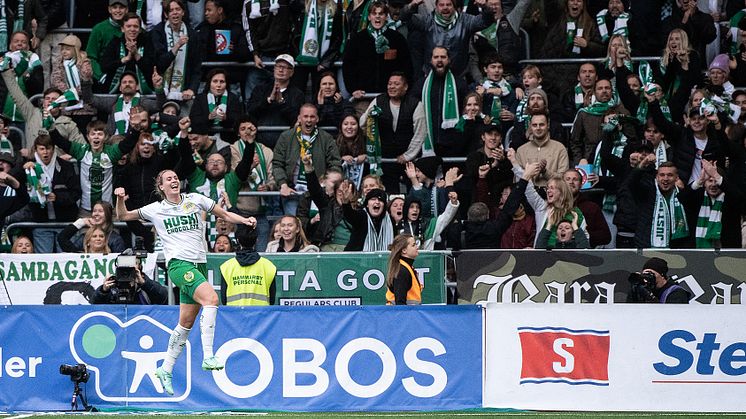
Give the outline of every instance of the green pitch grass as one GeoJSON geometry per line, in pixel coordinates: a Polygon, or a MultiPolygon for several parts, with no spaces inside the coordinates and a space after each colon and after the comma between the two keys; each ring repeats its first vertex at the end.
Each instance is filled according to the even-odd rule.
{"type": "MultiPolygon", "coordinates": [[[[154,413],[147,414],[114,412],[102,413],[75,413],[91,419],[110,419],[114,416],[122,416],[127,419],[205,419],[205,417],[215,417],[224,416],[230,419],[272,419],[276,418],[293,419],[307,419],[382,418],[438,418],[475,419],[516,418],[521,419],[538,418],[542,419],[555,418],[565,419],[646,418],[686,419],[691,418],[697,419],[736,418],[746,418],[746,414],[679,413],[646,413],[640,412],[622,413],[600,412],[542,412],[482,410],[478,411],[440,412],[398,412],[376,413],[355,412],[345,413],[303,413],[281,412],[207,412],[198,414],[192,413],[177,414],[172,412],[154,413]]],[[[0,419],[70,419],[70,414],[50,413],[21,413],[12,415],[0,415],[0,419]]]]}

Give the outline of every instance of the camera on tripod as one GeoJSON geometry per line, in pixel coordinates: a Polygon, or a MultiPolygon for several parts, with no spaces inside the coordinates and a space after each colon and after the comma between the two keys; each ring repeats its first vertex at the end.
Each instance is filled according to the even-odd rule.
{"type": "Polygon", "coordinates": [[[124,304],[130,304],[136,302],[137,293],[138,267],[138,262],[147,258],[147,250],[144,249],[142,238],[138,237],[136,241],[135,249],[127,249],[117,256],[116,261],[115,279],[116,283],[110,290],[112,296],[115,303],[124,304]]]}
{"type": "Polygon", "coordinates": [[[651,292],[655,289],[656,283],[656,278],[654,273],[650,272],[632,272],[628,278],[629,281],[632,286],[639,286],[644,288],[651,292]]]}
{"type": "Polygon", "coordinates": [[[90,379],[90,375],[85,364],[70,365],[66,364],[62,364],[59,368],[60,374],[70,376],[71,381],[78,383],[85,383],[90,379]]]}

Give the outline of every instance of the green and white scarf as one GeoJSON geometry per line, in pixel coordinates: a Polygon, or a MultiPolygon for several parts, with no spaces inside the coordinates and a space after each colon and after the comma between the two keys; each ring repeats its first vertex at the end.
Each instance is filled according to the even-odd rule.
{"type": "Polygon", "coordinates": [[[372,25],[369,24],[367,27],[367,31],[374,39],[375,48],[377,54],[382,54],[390,49],[387,38],[383,34],[388,27],[385,26],[378,30],[373,29],[372,25]]]}
{"type": "MultiPolygon", "coordinates": [[[[119,85],[126,66],[122,63],[117,69],[112,79],[109,94],[115,94],[119,89],[119,85]]],[[[146,79],[137,64],[135,67],[135,72],[140,89],[144,95],[153,93],[146,79]]],[[[120,59],[126,56],[128,52],[125,48],[125,41],[122,37],[120,41],[120,59]]],[[[140,56],[144,56],[144,46],[139,46],[137,52],[140,56]]]]}
{"type": "Polygon", "coordinates": [[[496,22],[484,29],[476,33],[476,36],[480,36],[486,40],[493,48],[497,49],[497,22],[496,22]]]}
{"type": "Polygon", "coordinates": [[[366,121],[365,131],[366,137],[366,152],[369,165],[369,169],[370,173],[380,176],[382,175],[381,160],[382,156],[379,123],[379,117],[382,113],[381,107],[373,106],[366,121]]]}
{"type": "MultiPolygon", "coordinates": [[[[628,36],[628,30],[627,25],[629,18],[629,14],[623,11],[614,21],[614,27],[611,35],[621,35],[627,38],[628,36]]],[[[601,38],[604,43],[610,38],[605,20],[608,13],[608,9],[603,9],[596,16],[596,20],[601,38]]]]}
{"type": "Polygon", "coordinates": [[[78,88],[80,85],[80,80],[78,68],[75,59],[70,59],[68,60],[63,60],[63,66],[65,73],[66,83],[70,89],[78,88]]]}
{"type": "Polygon", "coordinates": [[[679,201],[677,196],[679,192],[677,186],[672,190],[669,198],[665,198],[661,192],[656,181],[656,199],[654,208],[650,240],[652,248],[668,248],[671,240],[685,237],[689,234],[688,227],[683,207],[679,201]]]}
{"type": "MultiPolygon", "coordinates": [[[[216,98],[214,94],[208,91],[207,96],[208,111],[211,113],[217,108],[215,107],[221,108],[224,113],[227,111],[227,101],[228,93],[224,92],[217,100],[219,101],[216,103],[216,98]]],[[[217,118],[213,120],[213,125],[220,125],[221,121],[217,118]]]]}
{"type": "Polygon", "coordinates": [[[133,106],[137,106],[140,102],[140,94],[136,93],[129,102],[129,106],[125,108],[125,104],[123,95],[119,95],[114,105],[114,118],[116,131],[115,131],[114,135],[125,135],[129,125],[129,111],[133,106]]]}
{"type": "Polygon", "coordinates": [[[609,100],[609,102],[595,102],[588,106],[580,108],[579,112],[584,112],[596,116],[603,116],[612,108],[612,104],[609,100]]]}
{"type": "Polygon", "coordinates": [[[655,150],[656,159],[655,164],[656,169],[663,163],[668,161],[667,153],[666,148],[666,144],[665,140],[662,140],[658,145],[655,150]]]}
{"type": "MultiPolygon", "coordinates": [[[[445,75],[443,93],[441,115],[442,119],[441,128],[444,129],[454,128],[459,120],[459,113],[456,80],[452,73],[449,69],[445,75]]],[[[432,112],[431,95],[434,73],[432,69],[425,80],[422,93],[421,99],[423,103],[426,118],[427,134],[423,145],[422,156],[435,156],[433,140],[435,131],[433,124],[432,112]]]]}
{"type": "Polygon", "coordinates": [[[456,11],[448,18],[445,17],[438,13],[433,10],[433,15],[434,23],[438,26],[442,27],[446,31],[451,30],[456,24],[460,16],[460,12],[456,11]]]}
{"type": "Polygon", "coordinates": [[[9,39],[7,18],[5,4],[5,0],[0,0],[0,53],[3,53],[7,51],[8,43],[9,39]]]}
{"type": "MultiPolygon", "coordinates": [[[[50,111],[57,108],[73,109],[77,109],[81,107],[77,91],[74,89],[64,91],[63,94],[49,104],[46,110],[50,111]]],[[[55,120],[50,113],[47,117],[42,120],[42,127],[48,130],[54,125],[55,120]]]]}
{"type": "Polygon", "coordinates": [[[491,123],[494,125],[500,125],[500,114],[502,110],[502,106],[501,97],[507,96],[512,92],[512,88],[508,82],[503,77],[500,81],[496,82],[489,80],[485,80],[482,85],[485,89],[497,88],[501,89],[501,95],[493,95],[490,111],[490,115],[492,119],[491,123]]]}
{"type": "MultiPolygon", "coordinates": [[[[644,94],[653,95],[657,92],[657,88],[654,83],[652,69],[647,61],[641,61],[638,70],[638,74],[641,81],[643,92],[644,94]]],[[[644,95],[641,95],[636,116],[640,124],[645,125],[647,120],[649,105],[644,95]]],[[[672,121],[672,117],[666,99],[662,97],[659,101],[660,108],[664,116],[668,121],[672,121]]]]}
{"type": "Polygon", "coordinates": [[[305,65],[318,65],[320,61],[329,48],[331,41],[333,25],[332,0],[327,0],[321,12],[317,9],[317,0],[311,0],[311,2],[304,20],[300,46],[299,45],[300,54],[295,58],[299,63],[305,65]]]}
{"type": "MultiPolygon", "coordinates": [[[[209,196],[213,201],[217,202],[226,190],[225,187],[225,177],[216,182],[206,178],[206,181],[209,185],[209,196]]],[[[207,232],[208,236],[208,242],[212,248],[218,235],[217,226],[217,217],[212,213],[207,215],[208,228],[207,232]]]]}
{"type": "Polygon", "coordinates": [[[739,33],[740,31],[738,26],[743,18],[746,17],[746,8],[739,11],[730,19],[729,24],[730,29],[729,29],[731,41],[730,46],[730,52],[734,55],[740,53],[739,48],[741,44],[741,37],[739,33]]]}
{"type": "MultiPolygon", "coordinates": [[[[573,221],[573,213],[578,215],[577,224],[581,230],[586,228],[585,222],[586,223],[583,215],[579,208],[574,207],[570,212],[563,217],[562,221],[573,221]]],[[[547,249],[552,249],[556,247],[557,239],[557,225],[553,225],[550,230],[551,232],[547,244],[547,249]]],[[[548,217],[542,228],[546,229],[549,221],[548,217]]]]}
{"type": "MultiPolygon", "coordinates": [[[[585,92],[583,90],[579,82],[574,88],[574,96],[575,110],[578,111],[584,107],[585,92]]],[[[590,103],[592,106],[596,101],[595,95],[591,94],[590,103]]]]}
{"type": "Polygon", "coordinates": [[[25,0],[18,0],[18,8],[16,16],[14,21],[13,32],[22,31],[24,30],[25,6],[25,0]]]}
{"type": "Polygon", "coordinates": [[[566,44],[568,49],[571,48],[571,53],[574,55],[578,55],[581,51],[580,47],[574,45],[574,38],[583,36],[583,28],[577,28],[577,23],[573,20],[568,20],[566,23],[566,44]]]}
{"type": "MultiPolygon", "coordinates": [[[[164,80],[165,92],[167,96],[171,94],[171,92],[180,93],[183,88],[185,77],[188,48],[188,42],[179,48],[174,60],[166,70],[163,76],[164,80]]],[[[187,31],[186,24],[182,22],[179,32],[175,32],[169,23],[165,24],[167,42],[169,51],[174,47],[179,40],[181,36],[187,36],[187,31]]],[[[175,95],[179,97],[170,97],[173,99],[180,99],[180,95],[175,95]]]]}
{"type": "Polygon", "coordinates": [[[300,125],[295,130],[295,137],[298,142],[300,147],[300,151],[298,163],[298,180],[295,182],[296,186],[301,185],[305,188],[307,185],[306,176],[304,166],[301,159],[307,154],[312,153],[313,146],[318,136],[319,130],[315,128],[309,139],[304,138],[300,125]]]}
{"type": "MultiPolygon", "coordinates": [[[[259,186],[265,183],[268,177],[268,171],[266,163],[266,159],[261,144],[255,143],[255,154],[258,158],[258,165],[252,168],[252,170],[247,181],[250,190],[255,191],[257,190],[259,186]]],[[[242,140],[238,140],[238,147],[240,156],[243,157],[246,146],[246,143],[242,140]]]]}
{"type": "Polygon", "coordinates": [[[722,219],[722,208],[724,201],[724,192],[722,192],[714,199],[705,193],[702,205],[699,210],[695,235],[696,248],[714,248],[719,246],[721,238],[722,228],[721,217],[722,219]]]}
{"type": "MultiPolygon", "coordinates": [[[[616,157],[622,158],[624,149],[627,144],[627,138],[622,131],[616,131],[614,136],[611,154],[616,157]]],[[[594,173],[600,176],[613,176],[609,170],[602,170],[603,163],[601,154],[602,142],[599,142],[596,147],[593,165],[594,173]]],[[[616,194],[605,193],[603,198],[602,205],[602,210],[607,213],[614,213],[616,210],[616,194]]],[[[616,130],[620,122],[619,117],[615,117],[602,127],[604,132],[611,132],[616,130]]]]}
{"type": "Polygon", "coordinates": [[[60,168],[57,159],[56,151],[54,151],[52,158],[49,164],[45,165],[38,154],[39,153],[35,153],[35,166],[31,169],[26,169],[28,184],[28,188],[31,201],[39,204],[43,207],[46,207],[47,196],[52,192],[52,183],[54,176],[55,170],[60,168]]]}
{"type": "Polygon", "coordinates": [[[13,156],[15,156],[15,152],[12,143],[3,135],[4,136],[0,136],[0,153],[8,153],[12,155],[13,156]]]}
{"type": "MultiPolygon", "coordinates": [[[[14,67],[15,78],[21,90],[24,94],[28,94],[27,89],[25,84],[26,76],[42,65],[39,56],[35,53],[25,50],[10,52],[6,52],[2,70],[5,70],[12,63],[14,67]]],[[[20,112],[18,112],[15,101],[13,101],[10,95],[7,95],[3,109],[3,113],[7,116],[14,122],[23,122],[24,120],[20,112]]]]}

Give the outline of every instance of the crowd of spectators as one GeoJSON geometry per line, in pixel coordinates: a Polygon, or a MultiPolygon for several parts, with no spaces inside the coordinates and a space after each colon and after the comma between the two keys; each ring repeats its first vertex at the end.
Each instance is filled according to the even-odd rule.
{"type": "MultiPolygon", "coordinates": [[[[274,252],[363,251],[386,250],[399,233],[411,234],[420,248],[741,248],[746,180],[746,91],[737,87],[746,85],[746,16],[743,0],[473,0],[242,0],[76,0],[74,11],[62,0],[0,1],[0,72],[0,220],[4,251],[51,253],[59,251],[121,252],[131,236],[142,236],[148,250],[158,249],[159,241],[148,226],[134,220],[118,231],[111,210],[113,188],[125,187],[132,209],[155,201],[154,178],[163,169],[175,170],[189,192],[207,195],[227,210],[257,217],[257,250],[274,252]],[[4,226],[23,221],[46,222],[28,230],[7,231],[4,226]],[[91,29],[68,34],[68,27],[91,29]]],[[[231,224],[209,218],[205,244],[214,253],[238,250],[231,224]]]]}

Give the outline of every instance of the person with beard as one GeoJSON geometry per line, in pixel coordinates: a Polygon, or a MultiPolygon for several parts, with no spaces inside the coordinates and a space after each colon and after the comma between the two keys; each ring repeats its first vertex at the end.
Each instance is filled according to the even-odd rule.
{"type": "Polygon", "coordinates": [[[351,228],[349,241],[344,251],[386,251],[394,239],[395,233],[392,219],[386,210],[386,192],[381,189],[372,189],[366,195],[362,207],[358,209],[353,208],[352,203],[354,199],[353,188],[348,184],[341,185],[343,201],[343,213],[344,219],[351,228]]]}
{"type": "Polygon", "coordinates": [[[312,104],[304,104],[300,109],[296,126],[283,132],[280,136],[274,149],[274,157],[272,168],[276,183],[280,186],[280,191],[285,215],[296,215],[299,198],[294,194],[308,190],[307,181],[301,160],[307,153],[311,153],[314,169],[318,173],[325,173],[332,168],[341,171],[341,161],[338,148],[334,139],[330,134],[318,128],[318,109],[312,104]]]}
{"type": "MultiPolygon", "coordinates": [[[[424,54],[433,54],[436,49],[443,48],[450,52],[453,63],[453,72],[456,77],[461,78],[467,70],[469,43],[475,33],[486,28],[494,22],[494,14],[492,10],[485,6],[487,0],[475,0],[475,4],[483,9],[481,15],[476,16],[458,11],[454,5],[454,0],[436,0],[435,9],[432,14],[421,14],[416,12],[423,0],[413,0],[402,8],[400,18],[411,30],[416,30],[425,33],[424,54]]],[[[428,69],[424,65],[420,73],[427,73],[428,69]]],[[[414,73],[419,73],[417,68],[414,73]]]]}
{"type": "Polygon", "coordinates": [[[122,156],[128,153],[136,146],[140,132],[148,128],[148,112],[141,106],[133,106],[129,116],[129,128],[124,140],[117,144],[113,145],[106,144],[108,137],[105,124],[101,121],[93,121],[87,125],[87,143],[72,142],[61,135],[53,124],[49,133],[55,144],[78,161],[79,167],[80,183],[82,190],[82,195],[80,203],[80,211],[82,215],[88,214],[92,211],[94,203],[98,201],[112,203],[113,179],[113,167],[122,156]]]}
{"type": "Polygon", "coordinates": [[[382,92],[386,89],[389,78],[394,72],[403,72],[407,79],[412,79],[412,64],[406,38],[387,24],[388,6],[384,3],[376,1],[369,6],[367,29],[352,34],[345,47],[342,67],[345,85],[355,98],[362,98],[366,92],[382,92]]]}
{"type": "Polygon", "coordinates": [[[136,75],[140,89],[145,94],[152,94],[155,86],[150,86],[149,81],[153,76],[155,65],[155,53],[148,33],[141,29],[142,21],[136,13],[127,13],[122,20],[122,28],[123,36],[119,38],[114,38],[102,52],[99,61],[102,70],[106,75],[106,79],[102,83],[103,91],[112,94],[117,90],[120,80],[125,72],[132,72],[136,75]]]}
{"type": "Polygon", "coordinates": [[[463,148],[460,134],[455,128],[460,119],[459,108],[468,90],[463,77],[456,77],[456,73],[451,71],[449,50],[442,46],[436,46],[432,51],[430,64],[431,70],[425,79],[420,81],[408,94],[421,99],[426,120],[426,134],[422,149],[423,156],[437,155],[441,157],[464,157],[460,152],[463,148]]]}
{"type": "Polygon", "coordinates": [[[575,205],[582,213],[587,224],[587,228],[589,247],[587,242],[585,247],[593,248],[607,244],[611,241],[611,233],[601,208],[598,204],[589,199],[584,195],[579,192],[582,185],[582,177],[578,170],[573,168],[564,172],[563,178],[572,193],[575,205]]]}
{"type": "MultiPolygon", "coordinates": [[[[58,158],[53,142],[49,135],[38,135],[34,142],[34,160],[24,164],[30,189],[31,200],[29,207],[33,215],[33,220],[37,222],[69,222],[77,219],[78,211],[77,203],[81,196],[80,179],[72,163],[58,158]]],[[[62,250],[56,246],[56,236],[62,229],[48,228],[34,228],[32,233],[37,252],[42,253],[56,253],[62,250]]]]}
{"type": "MultiPolygon", "coordinates": [[[[571,133],[570,148],[573,161],[577,164],[593,164],[598,144],[601,138],[604,124],[604,119],[607,114],[615,114],[619,116],[628,114],[622,105],[612,102],[612,86],[610,80],[604,78],[596,81],[594,91],[596,102],[579,110],[576,116],[571,133]]],[[[628,139],[635,136],[634,127],[623,123],[623,133],[628,139]]]]}
{"type": "Polygon", "coordinates": [[[131,72],[125,72],[121,75],[119,83],[119,95],[115,97],[102,95],[93,95],[91,73],[84,70],[81,74],[81,98],[83,102],[92,104],[100,112],[108,114],[105,130],[112,135],[125,135],[128,130],[130,112],[132,108],[139,105],[149,112],[157,112],[165,101],[162,89],[163,78],[157,72],[153,72],[152,81],[156,91],[156,100],[140,96],[139,80],[136,74],[131,72]]]}
{"type": "MultiPolygon", "coordinates": [[[[189,135],[190,121],[187,117],[179,121],[180,134],[179,148],[180,160],[180,166],[177,174],[187,179],[190,193],[199,193],[219,203],[224,191],[229,199],[226,205],[235,206],[239,191],[251,172],[251,168],[255,151],[255,142],[247,145],[241,160],[234,171],[230,171],[230,165],[226,163],[226,159],[221,152],[213,152],[207,156],[204,168],[200,167],[195,161],[191,141],[186,141],[189,135]]],[[[208,228],[206,232],[208,239],[208,244],[212,245],[217,235],[217,221],[215,216],[209,216],[207,220],[208,228]]]]}
{"type": "Polygon", "coordinates": [[[548,180],[553,176],[562,174],[569,166],[569,160],[567,150],[561,143],[550,138],[548,129],[549,123],[549,117],[545,114],[537,114],[531,116],[530,125],[529,141],[524,144],[515,151],[515,162],[513,166],[518,166],[525,169],[529,163],[539,163],[541,167],[539,175],[533,179],[533,183],[538,186],[545,186],[548,180]]]}
{"type": "Polygon", "coordinates": [[[678,198],[679,192],[685,186],[678,175],[676,166],[671,162],[662,163],[656,170],[654,166],[655,156],[650,153],[641,163],[639,168],[635,168],[630,175],[630,185],[634,185],[632,193],[638,212],[635,234],[635,243],[637,248],[679,248],[685,242],[689,235],[689,229],[684,208],[678,198]]]}
{"type": "MultiPolygon", "coordinates": [[[[179,155],[175,150],[166,151],[165,154],[159,153],[155,146],[152,134],[145,132],[141,132],[136,146],[129,154],[126,164],[115,169],[115,188],[122,187],[128,191],[129,197],[125,204],[128,209],[139,208],[158,200],[158,195],[152,180],[163,170],[175,168],[179,155]]],[[[139,220],[127,221],[127,226],[133,234],[143,238],[145,248],[149,251],[153,250],[154,237],[150,228],[145,228],[139,220]]]]}
{"type": "Polygon", "coordinates": [[[128,10],[127,0],[109,0],[108,5],[109,18],[95,25],[92,29],[86,47],[86,52],[88,57],[91,61],[93,72],[93,77],[97,82],[103,80],[105,75],[101,68],[100,63],[101,56],[103,52],[113,39],[122,37],[121,23],[128,10]]]}
{"type": "MultiPolygon", "coordinates": [[[[527,91],[525,96],[527,100],[525,108],[526,117],[523,122],[514,124],[512,129],[508,138],[508,144],[510,148],[517,149],[528,141],[530,116],[537,114],[553,114],[546,91],[540,88],[535,88],[527,91]]],[[[568,145],[568,139],[567,132],[558,118],[550,118],[549,129],[550,137],[566,146],[568,145]]]]}
{"type": "MultiPolygon", "coordinates": [[[[23,117],[25,122],[25,134],[24,138],[27,143],[20,146],[24,149],[31,149],[32,144],[28,144],[28,141],[37,136],[43,125],[44,113],[51,103],[58,99],[62,94],[61,90],[51,87],[47,89],[43,92],[43,97],[38,107],[33,104],[23,93],[20,88],[11,71],[6,70],[1,73],[4,82],[8,90],[8,94],[15,103],[18,110],[23,117]]],[[[55,107],[48,112],[56,121],[56,129],[60,135],[71,141],[80,142],[85,142],[85,138],[78,128],[75,122],[68,116],[61,115],[62,107],[55,107]]]]}
{"type": "Polygon", "coordinates": [[[235,235],[240,248],[236,253],[235,257],[226,261],[220,266],[221,282],[221,301],[223,305],[240,306],[266,306],[274,304],[276,292],[275,276],[277,268],[271,261],[259,255],[255,249],[257,238],[256,229],[238,226],[235,235]]]}
{"type": "Polygon", "coordinates": [[[741,248],[742,242],[740,231],[741,215],[743,211],[744,194],[736,184],[728,180],[723,169],[716,166],[714,161],[702,160],[703,169],[699,178],[692,185],[687,185],[681,193],[679,198],[685,209],[688,225],[695,226],[694,235],[689,237],[688,248],[707,249],[734,248],[741,248]]]}
{"type": "Polygon", "coordinates": [[[421,151],[426,133],[426,119],[423,106],[419,99],[412,95],[407,95],[408,89],[408,80],[404,73],[394,72],[388,77],[387,92],[374,99],[360,119],[360,127],[367,127],[374,123],[377,124],[381,146],[381,157],[387,159],[396,159],[397,163],[381,163],[382,175],[382,180],[387,191],[399,193],[401,182],[407,183],[404,168],[405,164],[414,160],[421,151]]]}
{"type": "Polygon", "coordinates": [[[447,193],[449,201],[444,212],[436,217],[423,217],[421,210],[422,205],[420,200],[416,197],[408,196],[404,203],[403,209],[404,217],[395,227],[397,234],[406,234],[414,237],[417,245],[421,250],[433,250],[435,247],[435,243],[441,241],[441,234],[451,222],[457,213],[459,206],[458,195],[454,190],[447,193]]]}
{"type": "MultiPolygon", "coordinates": [[[[519,31],[521,26],[521,22],[531,6],[531,0],[520,0],[508,12],[504,7],[513,2],[506,1],[504,6],[503,0],[487,0],[485,7],[494,13],[494,23],[474,35],[473,48],[482,66],[488,56],[495,53],[500,52],[501,62],[504,66],[505,74],[508,79],[513,80],[518,76],[520,69],[519,61],[522,56],[521,47],[522,43],[519,31]]],[[[478,82],[482,77],[478,70],[469,72],[478,82]]]]}
{"type": "Polygon", "coordinates": [[[578,67],[577,76],[577,83],[572,90],[567,90],[561,94],[560,105],[556,108],[557,114],[563,122],[571,122],[576,116],[576,114],[581,108],[589,106],[596,102],[595,94],[595,85],[598,78],[598,71],[596,65],[590,62],[585,62],[578,67]]]}
{"type": "Polygon", "coordinates": [[[626,12],[627,9],[626,0],[609,0],[607,8],[602,10],[596,14],[596,21],[601,39],[602,43],[607,44],[613,35],[620,35],[626,38],[629,36],[628,22],[630,18],[630,14],[626,12]]]}

